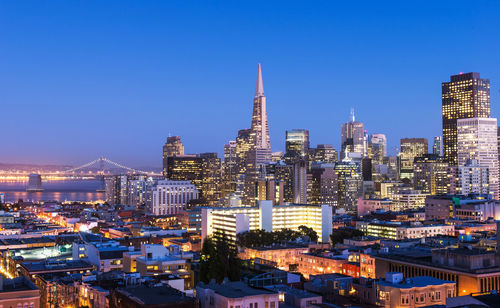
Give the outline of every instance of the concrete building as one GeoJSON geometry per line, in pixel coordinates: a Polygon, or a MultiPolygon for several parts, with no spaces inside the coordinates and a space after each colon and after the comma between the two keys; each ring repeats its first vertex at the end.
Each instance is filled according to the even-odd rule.
{"type": "Polygon", "coordinates": [[[448,186],[449,182],[448,171],[448,163],[441,157],[434,154],[424,154],[423,156],[414,158],[413,187],[413,188],[420,191],[425,194],[430,194],[435,195],[448,193],[448,186]]]}
{"type": "Polygon", "coordinates": [[[0,276],[0,307],[35,308],[40,308],[40,292],[37,286],[26,277],[19,277],[11,279],[6,279],[0,276]]]}
{"type": "Polygon", "coordinates": [[[392,239],[398,239],[396,240],[430,237],[441,235],[454,235],[455,229],[453,225],[444,225],[440,224],[432,225],[423,225],[422,223],[414,222],[409,223],[405,222],[383,221],[358,221],[356,224],[356,229],[363,231],[366,236],[373,236],[392,239]]]}
{"type": "Polygon", "coordinates": [[[183,181],[163,180],[158,182],[152,190],[152,200],[150,210],[151,213],[155,215],[174,215],[185,209],[189,201],[198,199],[198,191],[195,185],[188,181],[183,181]]]}
{"type": "Polygon", "coordinates": [[[197,299],[201,302],[201,308],[220,307],[247,307],[258,308],[260,307],[279,308],[279,296],[278,292],[261,289],[258,289],[250,287],[243,282],[227,282],[223,284],[212,283],[208,284],[200,283],[196,288],[197,299]]]}
{"type": "Polygon", "coordinates": [[[426,219],[430,220],[437,219],[448,219],[453,217],[466,220],[470,220],[483,222],[489,219],[500,220],[500,202],[491,199],[491,195],[485,195],[471,194],[469,195],[452,195],[428,196],[426,199],[425,209],[426,219]]]}
{"type": "Polygon", "coordinates": [[[265,201],[259,201],[257,206],[247,206],[216,208],[202,208],[202,239],[215,233],[224,232],[229,239],[235,241],[238,233],[250,230],[262,229],[268,231],[279,230],[285,228],[289,228],[297,231],[299,226],[304,225],[314,229],[318,233],[318,242],[328,242],[332,229],[332,207],[329,205],[314,205],[304,204],[272,205],[272,201],[269,200],[265,201]]]}
{"type": "Polygon", "coordinates": [[[394,210],[393,206],[393,202],[389,199],[367,199],[359,198],[358,200],[357,215],[360,216],[364,216],[376,211],[377,210],[381,210],[390,211],[394,210]]]}
{"type": "Polygon", "coordinates": [[[453,166],[449,168],[449,182],[450,180],[449,191],[450,194],[460,194],[464,195],[473,194],[490,194],[490,167],[480,166],[477,160],[469,160],[462,166],[453,166]]]}
{"type": "Polygon", "coordinates": [[[489,193],[493,195],[493,198],[498,199],[499,195],[499,183],[498,174],[499,170],[498,155],[497,122],[497,118],[483,118],[473,117],[475,118],[457,119],[457,162],[458,166],[466,166],[467,163],[474,160],[479,166],[488,168],[489,178],[489,193]]]}
{"type": "Polygon", "coordinates": [[[109,305],[110,308],[200,308],[199,300],[194,298],[188,297],[181,292],[170,287],[165,286],[151,287],[143,285],[141,286],[134,286],[123,288],[119,288],[112,290],[110,294],[109,305]]]}
{"type": "Polygon", "coordinates": [[[414,169],[414,159],[428,153],[428,140],[425,138],[405,138],[400,140],[399,168],[399,176],[401,180],[405,178],[411,180],[413,179],[414,169]]]}
{"type": "Polygon", "coordinates": [[[347,152],[348,153],[358,153],[362,156],[367,156],[367,145],[365,141],[365,135],[364,124],[360,122],[355,120],[354,110],[351,109],[350,121],[342,124],[341,129],[341,153],[342,159],[348,156],[347,152]]]}
{"type": "Polygon", "coordinates": [[[427,276],[421,276],[404,279],[402,273],[396,272],[388,272],[385,276],[385,280],[380,280],[375,282],[375,287],[378,291],[375,303],[377,306],[390,308],[405,307],[416,307],[446,305],[446,299],[455,296],[455,289],[456,283],[452,281],[443,280],[427,276]]]}

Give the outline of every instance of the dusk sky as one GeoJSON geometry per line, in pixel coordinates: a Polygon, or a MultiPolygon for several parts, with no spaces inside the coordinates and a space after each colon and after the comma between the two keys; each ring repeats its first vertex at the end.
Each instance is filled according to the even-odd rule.
{"type": "Polygon", "coordinates": [[[144,166],[161,167],[161,147],[169,134],[181,136],[187,153],[223,152],[223,145],[236,137],[238,129],[249,128],[258,62],[262,63],[264,85],[273,152],[283,150],[285,129],[305,128],[310,130],[311,145],[330,142],[338,150],[340,142],[340,125],[348,120],[350,107],[355,108],[357,120],[364,122],[368,133],[383,133],[387,135],[391,155],[402,137],[433,137],[441,134],[441,83],[454,73],[476,71],[491,81],[492,117],[499,117],[500,79],[500,1],[494,1],[365,1],[165,1],[0,1],[0,100],[1,104],[0,163],[35,163],[82,164],[101,156],[133,167],[144,166]]]}

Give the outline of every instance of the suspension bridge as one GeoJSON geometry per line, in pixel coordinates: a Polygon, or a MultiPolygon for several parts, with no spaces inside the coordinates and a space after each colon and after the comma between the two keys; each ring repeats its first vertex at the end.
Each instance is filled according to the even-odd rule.
{"type": "Polygon", "coordinates": [[[113,161],[105,157],[100,157],[82,165],[67,169],[55,170],[45,170],[41,168],[40,170],[31,170],[23,172],[3,172],[0,174],[0,178],[5,177],[22,177],[27,176],[31,173],[37,173],[47,179],[82,178],[101,178],[104,176],[125,174],[132,175],[158,176],[162,175],[153,171],[148,171],[132,168],[113,161]]]}

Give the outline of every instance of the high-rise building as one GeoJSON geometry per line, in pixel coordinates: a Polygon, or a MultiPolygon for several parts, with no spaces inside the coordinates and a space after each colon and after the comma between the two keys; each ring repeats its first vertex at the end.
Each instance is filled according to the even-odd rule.
{"type": "Polygon", "coordinates": [[[383,164],[383,160],[387,155],[387,140],[385,134],[372,134],[370,137],[370,143],[369,143],[371,150],[371,155],[374,164],[383,164]]]}
{"type": "Polygon", "coordinates": [[[229,195],[230,192],[234,192],[236,189],[237,178],[238,174],[237,163],[237,154],[236,147],[237,149],[236,141],[229,141],[229,143],[224,146],[224,160],[222,164],[223,178],[223,195],[225,196],[229,195]]]}
{"type": "Polygon", "coordinates": [[[367,156],[367,150],[365,136],[364,124],[355,120],[354,110],[352,108],[351,113],[350,121],[341,125],[341,145],[342,157],[340,158],[345,158],[348,154],[346,153],[358,153],[362,156],[367,156]]]}
{"type": "Polygon", "coordinates": [[[358,198],[362,195],[362,187],[363,182],[361,174],[360,166],[352,161],[348,160],[343,160],[335,165],[335,171],[337,175],[338,187],[338,194],[337,198],[338,202],[338,208],[343,208],[346,212],[351,213],[356,213],[357,209],[357,202],[358,198]]]}
{"type": "Polygon", "coordinates": [[[400,140],[399,173],[400,179],[407,179],[412,180],[413,176],[413,167],[414,159],[428,153],[428,140],[425,138],[405,138],[400,140]]]}
{"type": "Polygon", "coordinates": [[[195,185],[194,185],[189,181],[183,181],[164,180],[158,181],[157,185],[152,190],[152,199],[150,212],[155,215],[174,215],[185,209],[189,201],[198,199],[198,191],[195,185]]]}
{"type": "Polygon", "coordinates": [[[455,194],[465,195],[472,194],[490,194],[489,183],[489,167],[480,166],[477,160],[468,160],[464,166],[451,166],[449,169],[449,175],[450,181],[449,194],[455,194]]]}
{"type": "Polygon", "coordinates": [[[221,189],[222,184],[221,173],[221,162],[216,153],[204,153],[197,155],[195,154],[179,156],[175,156],[168,159],[167,172],[167,176],[169,180],[185,181],[189,181],[196,186],[201,197],[211,205],[215,205],[222,196],[221,189]]]}
{"type": "Polygon", "coordinates": [[[313,163],[310,171],[312,179],[311,199],[310,204],[326,204],[330,205],[334,208],[338,207],[337,206],[337,190],[338,186],[337,179],[337,175],[333,164],[319,163],[313,163]]]}
{"type": "Polygon", "coordinates": [[[180,136],[169,136],[171,137],[167,137],[166,143],[164,144],[163,149],[163,175],[166,176],[166,171],[167,161],[169,157],[184,155],[184,147],[181,141],[180,136]]]}
{"type": "Polygon", "coordinates": [[[479,118],[486,118],[490,117],[490,83],[488,79],[481,79],[479,73],[469,73],[450,76],[450,82],[442,82],[442,113],[443,145],[443,152],[444,156],[450,165],[457,165],[457,120],[460,119],[481,117],[479,118]]]}
{"type": "Polygon", "coordinates": [[[272,156],[267,115],[266,106],[266,98],[264,94],[261,66],[259,63],[255,94],[253,104],[253,111],[252,115],[251,128],[238,131],[236,142],[236,157],[237,161],[236,184],[235,192],[245,203],[250,204],[256,201],[256,195],[255,184],[261,177],[261,172],[265,169],[264,165],[272,161],[272,156]]]}
{"type": "Polygon", "coordinates": [[[433,145],[433,149],[432,153],[435,155],[439,156],[443,156],[442,153],[442,140],[441,136],[437,136],[435,137],[434,138],[433,145]]]}
{"type": "Polygon", "coordinates": [[[293,162],[299,160],[308,160],[309,150],[309,131],[304,129],[295,129],[286,131],[286,137],[285,148],[286,146],[285,159],[286,161],[293,162]]]}
{"type": "Polygon", "coordinates": [[[423,156],[417,157],[414,160],[413,186],[415,190],[419,190],[423,193],[427,194],[436,195],[444,194],[448,193],[448,186],[449,182],[448,177],[448,163],[441,157],[435,154],[424,154],[423,156]]]}
{"type": "Polygon", "coordinates": [[[498,199],[498,171],[499,173],[498,155],[497,122],[497,118],[467,118],[457,120],[457,160],[458,166],[465,166],[467,162],[474,160],[482,167],[487,167],[489,170],[489,191],[495,199],[498,199]]]}
{"type": "Polygon", "coordinates": [[[272,156],[270,140],[266,106],[266,98],[264,94],[263,80],[262,79],[261,65],[259,62],[258,67],[258,71],[255,94],[253,107],[253,111],[251,125],[251,132],[255,154],[254,158],[256,165],[261,165],[272,161],[272,156]]]}
{"type": "Polygon", "coordinates": [[[318,144],[316,148],[314,148],[310,149],[310,159],[315,162],[332,164],[337,162],[338,160],[338,153],[336,149],[330,144],[318,144]]]}
{"type": "Polygon", "coordinates": [[[293,183],[294,199],[294,203],[299,204],[303,204],[307,203],[307,164],[305,160],[297,160],[293,165],[293,183]]]}

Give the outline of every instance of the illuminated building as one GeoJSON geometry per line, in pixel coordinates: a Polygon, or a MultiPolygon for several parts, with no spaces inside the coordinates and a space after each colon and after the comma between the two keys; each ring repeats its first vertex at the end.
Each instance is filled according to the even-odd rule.
{"type": "Polygon", "coordinates": [[[294,202],[294,169],[292,165],[288,165],[281,162],[273,163],[266,165],[266,174],[269,176],[273,176],[274,179],[283,183],[283,201],[286,202],[290,202],[290,203],[294,202]]]}
{"type": "Polygon", "coordinates": [[[310,172],[311,176],[312,186],[310,197],[310,204],[328,204],[335,208],[337,207],[337,192],[338,184],[337,175],[333,164],[319,163],[313,163],[310,172]]]}
{"type": "Polygon", "coordinates": [[[332,208],[328,205],[319,205],[299,204],[277,205],[273,206],[271,201],[259,201],[257,206],[248,206],[217,208],[202,208],[202,239],[213,234],[224,233],[230,240],[235,241],[238,233],[250,230],[262,229],[268,231],[274,231],[286,228],[297,230],[299,226],[304,225],[313,229],[318,233],[318,242],[328,242],[332,229],[332,208]]]}
{"type": "Polygon", "coordinates": [[[172,137],[167,137],[167,140],[163,147],[163,175],[167,177],[167,172],[168,158],[171,157],[176,156],[180,156],[184,155],[184,147],[181,141],[180,136],[170,136],[172,137]]]}
{"type": "Polygon", "coordinates": [[[438,136],[434,137],[433,145],[433,149],[432,153],[435,155],[440,156],[442,156],[442,140],[441,136],[438,136]]]}
{"type": "Polygon", "coordinates": [[[455,229],[453,225],[424,225],[420,223],[414,223],[391,221],[358,221],[356,224],[356,228],[364,233],[365,236],[372,236],[385,238],[398,240],[407,239],[411,239],[436,236],[439,235],[448,235],[453,236],[455,229]]]}
{"type": "Polygon", "coordinates": [[[494,251],[487,251],[483,249],[460,247],[456,248],[434,249],[428,252],[417,252],[414,250],[391,250],[389,253],[383,252],[371,255],[375,260],[376,277],[381,278],[385,276],[385,273],[395,271],[403,273],[404,277],[411,278],[421,276],[428,276],[449,281],[456,282],[455,292],[445,296],[449,297],[467,295],[474,293],[488,293],[493,290],[497,290],[500,286],[500,271],[498,265],[498,258],[494,251]]]}
{"type": "Polygon", "coordinates": [[[393,202],[394,210],[398,211],[412,209],[419,209],[425,207],[425,200],[428,195],[417,190],[399,189],[392,193],[391,198],[393,202]]]}
{"type": "Polygon", "coordinates": [[[174,215],[185,209],[189,201],[198,199],[198,191],[195,185],[188,181],[163,180],[158,182],[158,184],[153,188],[150,212],[155,215],[174,215]]]}
{"type": "Polygon", "coordinates": [[[443,158],[433,154],[425,154],[422,156],[414,158],[413,186],[415,190],[419,190],[423,193],[432,195],[445,194],[448,192],[448,186],[449,182],[448,175],[448,164],[443,158]]]}
{"type": "Polygon", "coordinates": [[[389,199],[366,199],[360,198],[358,199],[357,208],[357,215],[360,216],[364,216],[376,211],[377,210],[381,210],[390,211],[394,210],[392,201],[389,199]]]}
{"type": "Polygon", "coordinates": [[[263,180],[259,180],[255,183],[257,192],[257,200],[272,200],[274,205],[280,205],[284,204],[283,194],[284,192],[284,185],[283,181],[271,179],[267,179],[263,180]]]}
{"type": "Polygon", "coordinates": [[[471,160],[466,162],[464,166],[453,166],[449,168],[449,178],[450,182],[449,191],[450,194],[461,194],[465,195],[472,194],[490,194],[489,183],[490,183],[489,176],[490,176],[488,167],[480,166],[477,160],[471,160]]]}
{"type": "Polygon", "coordinates": [[[304,160],[298,160],[293,163],[293,181],[294,203],[303,204],[307,203],[307,185],[308,187],[307,178],[307,162],[304,160]]]}
{"type": "Polygon", "coordinates": [[[489,191],[496,200],[499,196],[499,189],[498,174],[499,170],[498,157],[497,122],[497,118],[468,118],[457,120],[457,166],[465,166],[470,160],[476,160],[479,166],[488,168],[489,178],[489,191]]]}
{"type": "Polygon", "coordinates": [[[117,175],[115,176],[109,176],[105,177],[105,198],[106,202],[112,205],[132,205],[134,206],[143,205],[150,202],[150,193],[151,189],[154,184],[154,179],[141,175],[117,175]]]}
{"type": "Polygon", "coordinates": [[[343,256],[338,256],[331,253],[304,253],[299,255],[294,259],[298,262],[297,265],[297,271],[301,273],[306,279],[313,275],[319,275],[331,273],[336,273],[341,274],[343,265],[349,261],[343,256]]]}
{"type": "Polygon", "coordinates": [[[481,117],[486,118],[490,117],[490,83],[488,79],[481,79],[479,73],[469,73],[450,76],[450,82],[442,82],[442,107],[443,149],[444,156],[450,165],[458,165],[457,146],[457,120],[460,119],[481,117]]]}
{"type": "Polygon", "coordinates": [[[387,272],[385,275],[385,280],[379,280],[373,283],[377,291],[375,303],[379,307],[385,307],[389,308],[396,307],[416,307],[446,305],[446,299],[455,296],[455,292],[456,282],[444,280],[426,276],[408,278],[404,279],[402,273],[396,272],[387,272]]]}
{"type": "Polygon", "coordinates": [[[426,219],[430,220],[437,219],[445,219],[456,218],[475,221],[485,221],[491,218],[498,220],[500,219],[500,204],[494,200],[491,199],[491,195],[472,194],[470,195],[455,195],[427,196],[425,204],[425,211],[426,219]]]}
{"type": "Polygon", "coordinates": [[[405,138],[400,141],[399,167],[399,175],[400,179],[406,178],[412,180],[413,176],[414,168],[413,170],[414,159],[428,153],[428,142],[426,138],[405,138]]]}
{"type": "Polygon", "coordinates": [[[357,209],[357,199],[361,196],[362,192],[362,179],[360,171],[359,165],[349,160],[343,160],[335,165],[335,171],[337,175],[338,190],[337,191],[338,195],[337,196],[337,207],[345,209],[349,213],[355,213],[357,209]]]}
{"type": "Polygon", "coordinates": [[[370,137],[371,156],[375,164],[383,164],[383,160],[387,155],[387,142],[385,134],[372,134],[370,137]]]}
{"type": "Polygon", "coordinates": [[[276,267],[288,271],[294,271],[297,264],[302,253],[309,253],[309,248],[301,246],[286,245],[284,246],[263,247],[249,248],[244,248],[242,252],[239,253],[238,257],[243,260],[253,259],[251,260],[259,259],[276,262],[276,267]]]}
{"type": "Polygon", "coordinates": [[[341,125],[341,146],[342,158],[346,157],[348,153],[358,153],[362,156],[367,156],[367,145],[365,141],[365,137],[364,124],[355,120],[354,110],[352,108],[351,112],[350,121],[341,125]]]}
{"type": "Polygon", "coordinates": [[[309,148],[309,131],[304,129],[295,129],[291,130],[286,130],[286,140],[285,144],[286,150],[284,158],[286,162],[292,163],[298,160],[308,160],[309,148]]]}
{"type": "Polygon", "coordinates": [[[258,73],[254,100],[253,111],[251,126],[251,131],[255,153],[255,164],[258,165],[270,162],[272,158],[271,148],[267,116],[266,105],[266,98],[264,94],[261,66],[259,62],[258,69],[258,73]]]}
{"type": "Polygon", "coordinates": [[[221,162],[216,153],[204,153],[197,155],[193,155],[175,156],[168,159],[167,174],[169,180],[189,181],[197,187],[200,197],[207,201],[210,205],[215,205],[221,197],[222,176],[221,171],[221,162]]]}
{"type": "Polygon", "coordinates": [[[238,173],[237,164],[237,152],[236,150],[237,146],[236,141],[229,141],[229,143],[224,146],[224,160],[222,164],[223,172],[223,195],[226,196],[230,193],[236,191],[236,185],[238,173]]]}
{"type": "Polygon", "coordinates": [[[202,308],[211,307],[230,307],[279,308],[280,304],[279,296],[280,296],[278,292],[261,289],[253,288],[241,281],[237,281],[233,282],[228,282],[221,284],[212,283],[208,284],[200,283],[196,288],[196,297],[200,300],[202,308]]]}
{"type": "Polygon", "coordinates": [[[338,160],[338,153],[334,147],[330,144],[320,144],[315,148],[311,148],[310,151],[310,159],[315,162],[322,163],[328,163],[332,164],[337,162],[338,160]]]}

